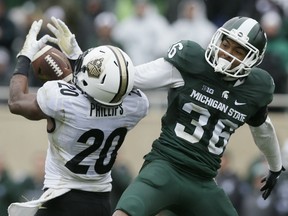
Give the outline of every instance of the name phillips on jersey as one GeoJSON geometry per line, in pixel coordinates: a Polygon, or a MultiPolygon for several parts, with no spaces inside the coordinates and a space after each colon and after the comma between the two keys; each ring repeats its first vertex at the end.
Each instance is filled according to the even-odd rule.
{"type": "MultiPolygon", "coordinates": [[[[198,92],[195,90],[194,89],[190,95],[190,97],[191,97],[200,102],[204,104],[214,108],[224,113],[225,113],[232,118],[244,123],[247,116],[247,115],[240,112],[230,107],[226,104],[225,104],[207,96],[202,94],[203,93],[198,92]]],[[[236,102],[235,100],[235,105],[244,105],[246,103],[241,103],[237,102],[239,104],[236,104],[236,102]]]]}
{"type": "Polygon", "coordinates": [[[124,112],[123,108],[121,104],[118,106],[113,107],[109,107],[99,106],[99,104],[95,103],[91,103],[89,116],[102,117],[106,117],[119,116],[124,114],[124,112]]]}

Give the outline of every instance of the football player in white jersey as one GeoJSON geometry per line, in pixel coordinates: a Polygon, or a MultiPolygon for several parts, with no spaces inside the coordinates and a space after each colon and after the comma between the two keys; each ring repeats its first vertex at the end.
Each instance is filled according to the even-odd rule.
{"type": "MultiPolygon", "coordinates": [[[[14,114],[20,115],[30,120],[47,119],[48,147],[45,168],[44,194],[37,200],[24,203],[15,203],[11,204],[8,211],[11,216],[17,215],[58,216],[95,216],[107,216],[111,215],[109,196],[112,187],[111,170],[116,158],[118,150],[123,143],[126,135],[148,112],[148,99],[140,90],[133,89],[134,73],[134,66],[128,55],[117,47],[109,46],[102,46],[90,49],[83,53],[79,48],[71,83],[62,80],[48,81],[34,94],[28,92],[28,74],[32,58],[45,44],[49,37],[47,35],[38,40],[37,36],[42,26],[42,20],[33,22],[23,47],[17,57],[16,68],[10,83],[10,95],[8,103],[10,111],[14,114]]],[[[68,53],[64,53],[72,60],[76,60],[68,53]]]]}

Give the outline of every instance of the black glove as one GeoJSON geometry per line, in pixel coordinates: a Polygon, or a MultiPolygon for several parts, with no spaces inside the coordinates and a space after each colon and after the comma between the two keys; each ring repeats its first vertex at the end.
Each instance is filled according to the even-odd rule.
{"type": "Polygon", "coordinates": [[[279,177],[282,171],[285,171],[285,169],[283,166],[281,170],[277,172],[269,171],[269,172],[268,176],[264,177],[261,181],[261,183],[265,182],[265,184],[260,190],[260,191],[264,191],[263,192],[262,196],[264,200],[266,200],[270,194],[276,184],[279,177]]]}

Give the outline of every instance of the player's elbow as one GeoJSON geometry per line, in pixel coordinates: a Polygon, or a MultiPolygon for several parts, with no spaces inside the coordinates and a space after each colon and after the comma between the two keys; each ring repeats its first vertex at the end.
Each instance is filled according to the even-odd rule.
{"type": "Polygon", "coordinates": [[[42,112],[34,109],[34,107],[30,107],[28,108],[23,105],[23,104],[16,102],[8,101],[8,106],[11,113],[13,114],[22,116],[30,120],[38,120],[45,119],[47,118],[45,114],[42,112]]]}
{"type": "Polygon", "coordinates": [[[10,112],[14,114],[19,114],[19,112],[21,109],[21,107],[17,101],[12,101],[14,100],[10,99],[8,101],[8,107],[10,112]]]}

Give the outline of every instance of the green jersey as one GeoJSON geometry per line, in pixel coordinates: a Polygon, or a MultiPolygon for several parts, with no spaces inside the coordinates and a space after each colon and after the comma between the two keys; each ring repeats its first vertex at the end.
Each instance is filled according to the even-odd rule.
{"type": "Polygon", "coordinates": [[[265,112],[258,113],[272,101],[274,89],[274,83],[272,77],[265,71],[259,68],[253,68],[247,78],[233,82],[223,80],[220,73],[216,73],[212,67],[205,61],[205,50],[195,43],[191,41],[181,41],[171,46],[165,59],[177,68],[181,74],[184,81],[184,85],[180,87],[170,89],[168,95],[168,107],[166,112],[162,119],[162,131],[160,136],[153,144],[153,151],[144,157],[146,160],[161,159],[167,160],[179,168],[185,170],[189,173],[206,178],[211,178],[215,177],[220,166],[221,158],[230,137],[237,129],[245,123],[255,126],[262,124],[266,120],[265,112]]]}

